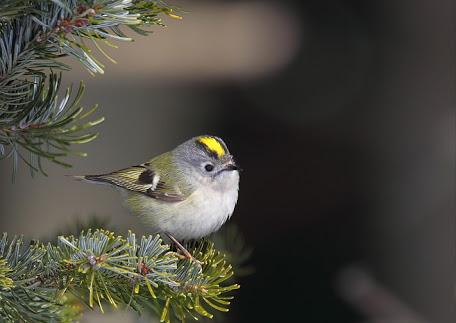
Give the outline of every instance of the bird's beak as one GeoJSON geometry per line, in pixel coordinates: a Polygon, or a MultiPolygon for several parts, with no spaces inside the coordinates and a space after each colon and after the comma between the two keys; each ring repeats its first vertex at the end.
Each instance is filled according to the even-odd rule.
{"type": "Polygon", "coordinates": [[[237,165],[233,158],[231,158],[225,165],[224,170],[231,171],[238,170],[236,171],[241,171],[240,167],[237,165]]]}
{"type": "Polygon", "coordinates": [[[238,166],[234,164],[227,164],[224,169],[227,170],[231,171],[235,170],[239,170],[238,166]]]}

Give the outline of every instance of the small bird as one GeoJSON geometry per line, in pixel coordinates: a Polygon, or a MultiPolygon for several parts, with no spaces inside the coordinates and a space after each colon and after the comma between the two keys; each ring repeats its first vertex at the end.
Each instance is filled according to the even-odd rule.
{"type": "Polygon", "coordinates": [[[239,169],[223,140],[217,136],[203,135],[191,139],[181,144],[171,151],[162,154],[142,164],[100,175],[94,175],[74,176],[78,179],[93,183],[108,184],[119,189],[124,200],[124,204],[133,214],[138,216],[150,229],[154,233],[165,233],[183,253],[186,258],[192,258],[188,251],[178,242],[189,239],[198,239],[218,230],[232,215],[238,198],[239,180],[239,169]]]}

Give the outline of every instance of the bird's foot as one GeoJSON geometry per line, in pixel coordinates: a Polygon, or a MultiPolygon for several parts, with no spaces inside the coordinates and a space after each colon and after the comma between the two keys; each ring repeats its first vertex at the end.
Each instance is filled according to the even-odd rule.
{"type": "Polygon", "coordinates": [[[172,242],[176,245],[177,249],[182,253],[177,252],[175,253],[178,258],[181,259],[185,259],[196,263],[200,265],[201,267],[202,263],[202,262],[193,257],[189,251],[176,239],[171,235],[169,234],[166,235],[172,240],[172,242]]]}
{"type": "MultiPolygon", "coordinates": [[[[193,257],[190,253],[186,254],[181,253],[177,252],[174,253],[177,258],[181,260],[186,260],[197,263],[198,264],[201,266],[203,263],[197,259],[193,257]]],[[[178,250],[181,251],[182,253],[182,250],[178,250]]]]}

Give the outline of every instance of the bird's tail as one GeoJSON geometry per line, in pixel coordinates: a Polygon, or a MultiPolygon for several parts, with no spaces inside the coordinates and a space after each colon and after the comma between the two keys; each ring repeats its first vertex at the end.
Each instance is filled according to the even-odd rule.
{"type": "Polygon", "coordinates": [[[75,180],[87,182],[92,183],[100,183],[100,184],[104,182],[102,175],[67,175],[70,177],[74,178],[75,180]]]}
{"type": "Polygon", "coordinates": [[[75,179],[75,180],[82,181],[86,180],[86,175],[68,175],[66,176],[71,177],[75,179]]]}

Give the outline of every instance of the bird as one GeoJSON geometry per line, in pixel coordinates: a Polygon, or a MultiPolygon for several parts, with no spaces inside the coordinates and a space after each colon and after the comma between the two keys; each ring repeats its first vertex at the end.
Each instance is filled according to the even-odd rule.
{"type": "Polygon", "coordinates": [[[138,216],[141,222],[153,233],[161,233],[167,235],[170,239],[183,254],[185,258],[192,259],[191,255],[179,241],[202,238],[218,230],[233,214],[238,198],[240,175],[240,170],[226,144],[220,137],[209,135],[200,135],[186,141],[169,151],[161,154],[144,163],[103,174],[74,176],[76,179],[98,184],[105,184],[115,187],[120,191],[123,203],[132,214],[138,216]]]}

